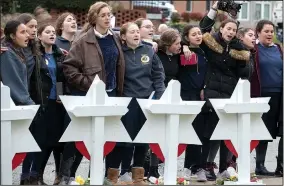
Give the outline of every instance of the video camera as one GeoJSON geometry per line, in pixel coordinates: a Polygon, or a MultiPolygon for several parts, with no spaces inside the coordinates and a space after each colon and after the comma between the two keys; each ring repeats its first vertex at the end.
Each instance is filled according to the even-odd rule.
{"type": "Polygon", "coordinates": [[[230,14],[230,15],[235,17],[240,10],[241,8],[241,6],[243,4],[235,3],[234,0],[219,0],[217,6],[218,9],[226,12],[230,14]]]}

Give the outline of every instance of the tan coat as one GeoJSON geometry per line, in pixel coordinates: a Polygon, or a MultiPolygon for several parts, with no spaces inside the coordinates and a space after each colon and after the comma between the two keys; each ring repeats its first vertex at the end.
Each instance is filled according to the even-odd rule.
{"type": "MultiPolygon", "coordinates": [[[[85,33],[81,33],[79,37],[73,43],[70,50],[68,55],[63,63],[63,71],[66,78],[67,82],[71,89],[75,88],[82,91],[87,91],[91,85],[96,75],[98,75],[100,79],[106,82],[104,63],[102,52],[96,38],[93,27],[91,28],[85,33]]],[[[125,69],[125,63],[120,41],[118,36],[112,31],[114,39],[119,52],[119,55],[117,63],[117,89],[118,95],[122,95],[123,89],[125,69]]]]}

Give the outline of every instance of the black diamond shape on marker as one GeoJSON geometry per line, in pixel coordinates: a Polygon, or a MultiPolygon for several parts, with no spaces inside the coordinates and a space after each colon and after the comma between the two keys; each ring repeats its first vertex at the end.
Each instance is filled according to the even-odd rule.
{"type": "Polygon", "coordinates": [[[132,140],[133,141],[136,137],[140,131],[147,119],[146,118],[139,104],[136,99],[137,98],[132,98],[128,106],[129,111],[123,116],[122,116],[121,120],[124,126],[132,140]]]}

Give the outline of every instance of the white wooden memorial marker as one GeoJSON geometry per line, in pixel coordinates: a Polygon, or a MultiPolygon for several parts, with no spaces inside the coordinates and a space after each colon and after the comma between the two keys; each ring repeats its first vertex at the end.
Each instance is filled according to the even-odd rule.
{"type": "Polygon", "coordinates": [[[261,184],[263,183],[250,182],[250,144],[251,140],[273,140],[261,117],[263,113],[268,112],[270,108],[268,103],[271,98],[250,98],[250,84],[248,80],[242,80],[240,79],[230,99],[209,99],[216,112],[219,118],[219,121],[211,137],[211,140],[231,140],[238,154],[238,182],[225,182],[225,184],[236,185],[245,185],[249,184],[252,185],[261,184]]]}
{"type": "Polygon", "coordinates": [[[1,83],[1,185],[12,185],[12,159],[16,153],[41,151],[39,147],[31,133],[29,129],[31,123],[36,114],[39,107],[38,105],[24,106],[15,106],[15,105],[10,96],[10,88],[1,83]]]}
{"type": "Polygon", "coordinates": [[[165,164],[164,185],[176,185],[177,169],[177,162],[178,144],[195,144],[202,145],[192,125],[193,120],[195,119],[196,115],[200,113],[201,109],[205,102],[203,101],[183,101],[180,96],[180,83],[175,80],[171,80],[169,83],[167,88],[162,96],[160,100],[144,99],[137,99],[140,106],[147,119],[145,123],[136,137],[133,142],[136,143],[158,143],[165,157],[165,164]]]}
{"type": "Polygon", "coordinates": [[[60,140],[61,142],[76,141],[84,141],[85,145],[89,152],[91,157],[91,166],[90,185],[102,185],[104,175],[103,168],[103,157],[104,145],[106,141],[123,142],[132,142],[132,141],[121,121],[121,117],[127,113],[128,109],[127,107],[131,99],[132,98],[114,97],[109,97],[106,93],[104,82],[100,80],[97,75],[85,96],[59,96],[70,117],[71,121],[69,125],[60,140]]]}

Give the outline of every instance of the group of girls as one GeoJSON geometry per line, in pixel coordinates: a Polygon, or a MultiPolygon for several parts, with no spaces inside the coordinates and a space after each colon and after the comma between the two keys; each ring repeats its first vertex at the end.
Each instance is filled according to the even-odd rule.
{"type": "MultiPolygon", "coordinates": [[[[159,41],[153,41],[154,27],[150,20],[141,18],[133,22],[125,23],[121,28],[119,36],[110,29],[110,22],[112,15],[110,6],[103,2],[97,2],[90,7],[87,17],[88,22],[80,33],[77,32],[77,23],[74,15],[70,13],[64,13],[57,20],[55,27],[49,23],[44,23],[37,28],[37,21],[31,14],[21,14],[17,19],[9,21],[4,28],[5,38],[1,44],[8,49],[1,51],[1,81],[11,89],[11,96],[16,105],[28,105],[37,104],[41,106],[30,128],[32,134],[41,148],[41,152],[28,153],[22,167],[21,184],[44,185],[43,174],[49,157],[52,151],[55,159],[56,176],[53,185],[64,184],[70,184],[74,179],[76,171],[83,157],[76,148],[74,142],[62,143],[58,142],[70,122],[70,119],[60,100],[58,95],[68,95],[85,96],[96,75],[105,82],[108,96],[115,97],[123,96],[133,98],[128,106],[129,112],[121,119],[132,140],[138,134],[146,119],[136,99],[141,98],[148,99],[153,91],[156,91],[152,99],[159,99],[162,95],[170,80],[179,80],[181,84],[181,99],[186,100],[206,100],[201,112],[192,123],[203,145],[187,145],[184,167],[184,179],[190,179],[192,175],[197,175],[197,181],[216,180],[214,159],[220,146],[219,177],[226,178],[230,176],[227,170],[228,166],[235,164],[236,158],[229,151],[223,141],[209,141],[211,136],[218,122],[218,117],[208,99],[213,98],[230,98],[239,78],[250,79],[252,96],[270,96],[270,111],[263,115],[263,119],[273,138],[280,137],[276,171],[272,173],[267,170],[264,164],[268,141],[261,141],[256,150],[256,173],[260,175],[272,175],[283,176],[283,145],[282,132],[283,128],[282,103],[283,73],[281,48],[272,42],[274,31],[273,23],[263,20],[258,22],[255,30],[248,28],[239,28],[238,22],[232,19],[225,20],[220,26],[220,30],[212,35],[211,30],[215,22],[214,20],[218,12],[216,2],[208,13],[200,22],[200,26],[187,25],[181,35],[176,29],[168,28],[162,32],[159,41]],[[259,40],[256,44],[255,32],[259,40]]],[[[113,184],[147,184],[143,176],[154,177],[159,177],[158,168],[159,160],[156,155],[150,152],[150,166],[144,160],[149,149],[148,144],[122,143],[117,143],[114,149],[105,158],[106,171],[104,176],[113,184]]]]}

